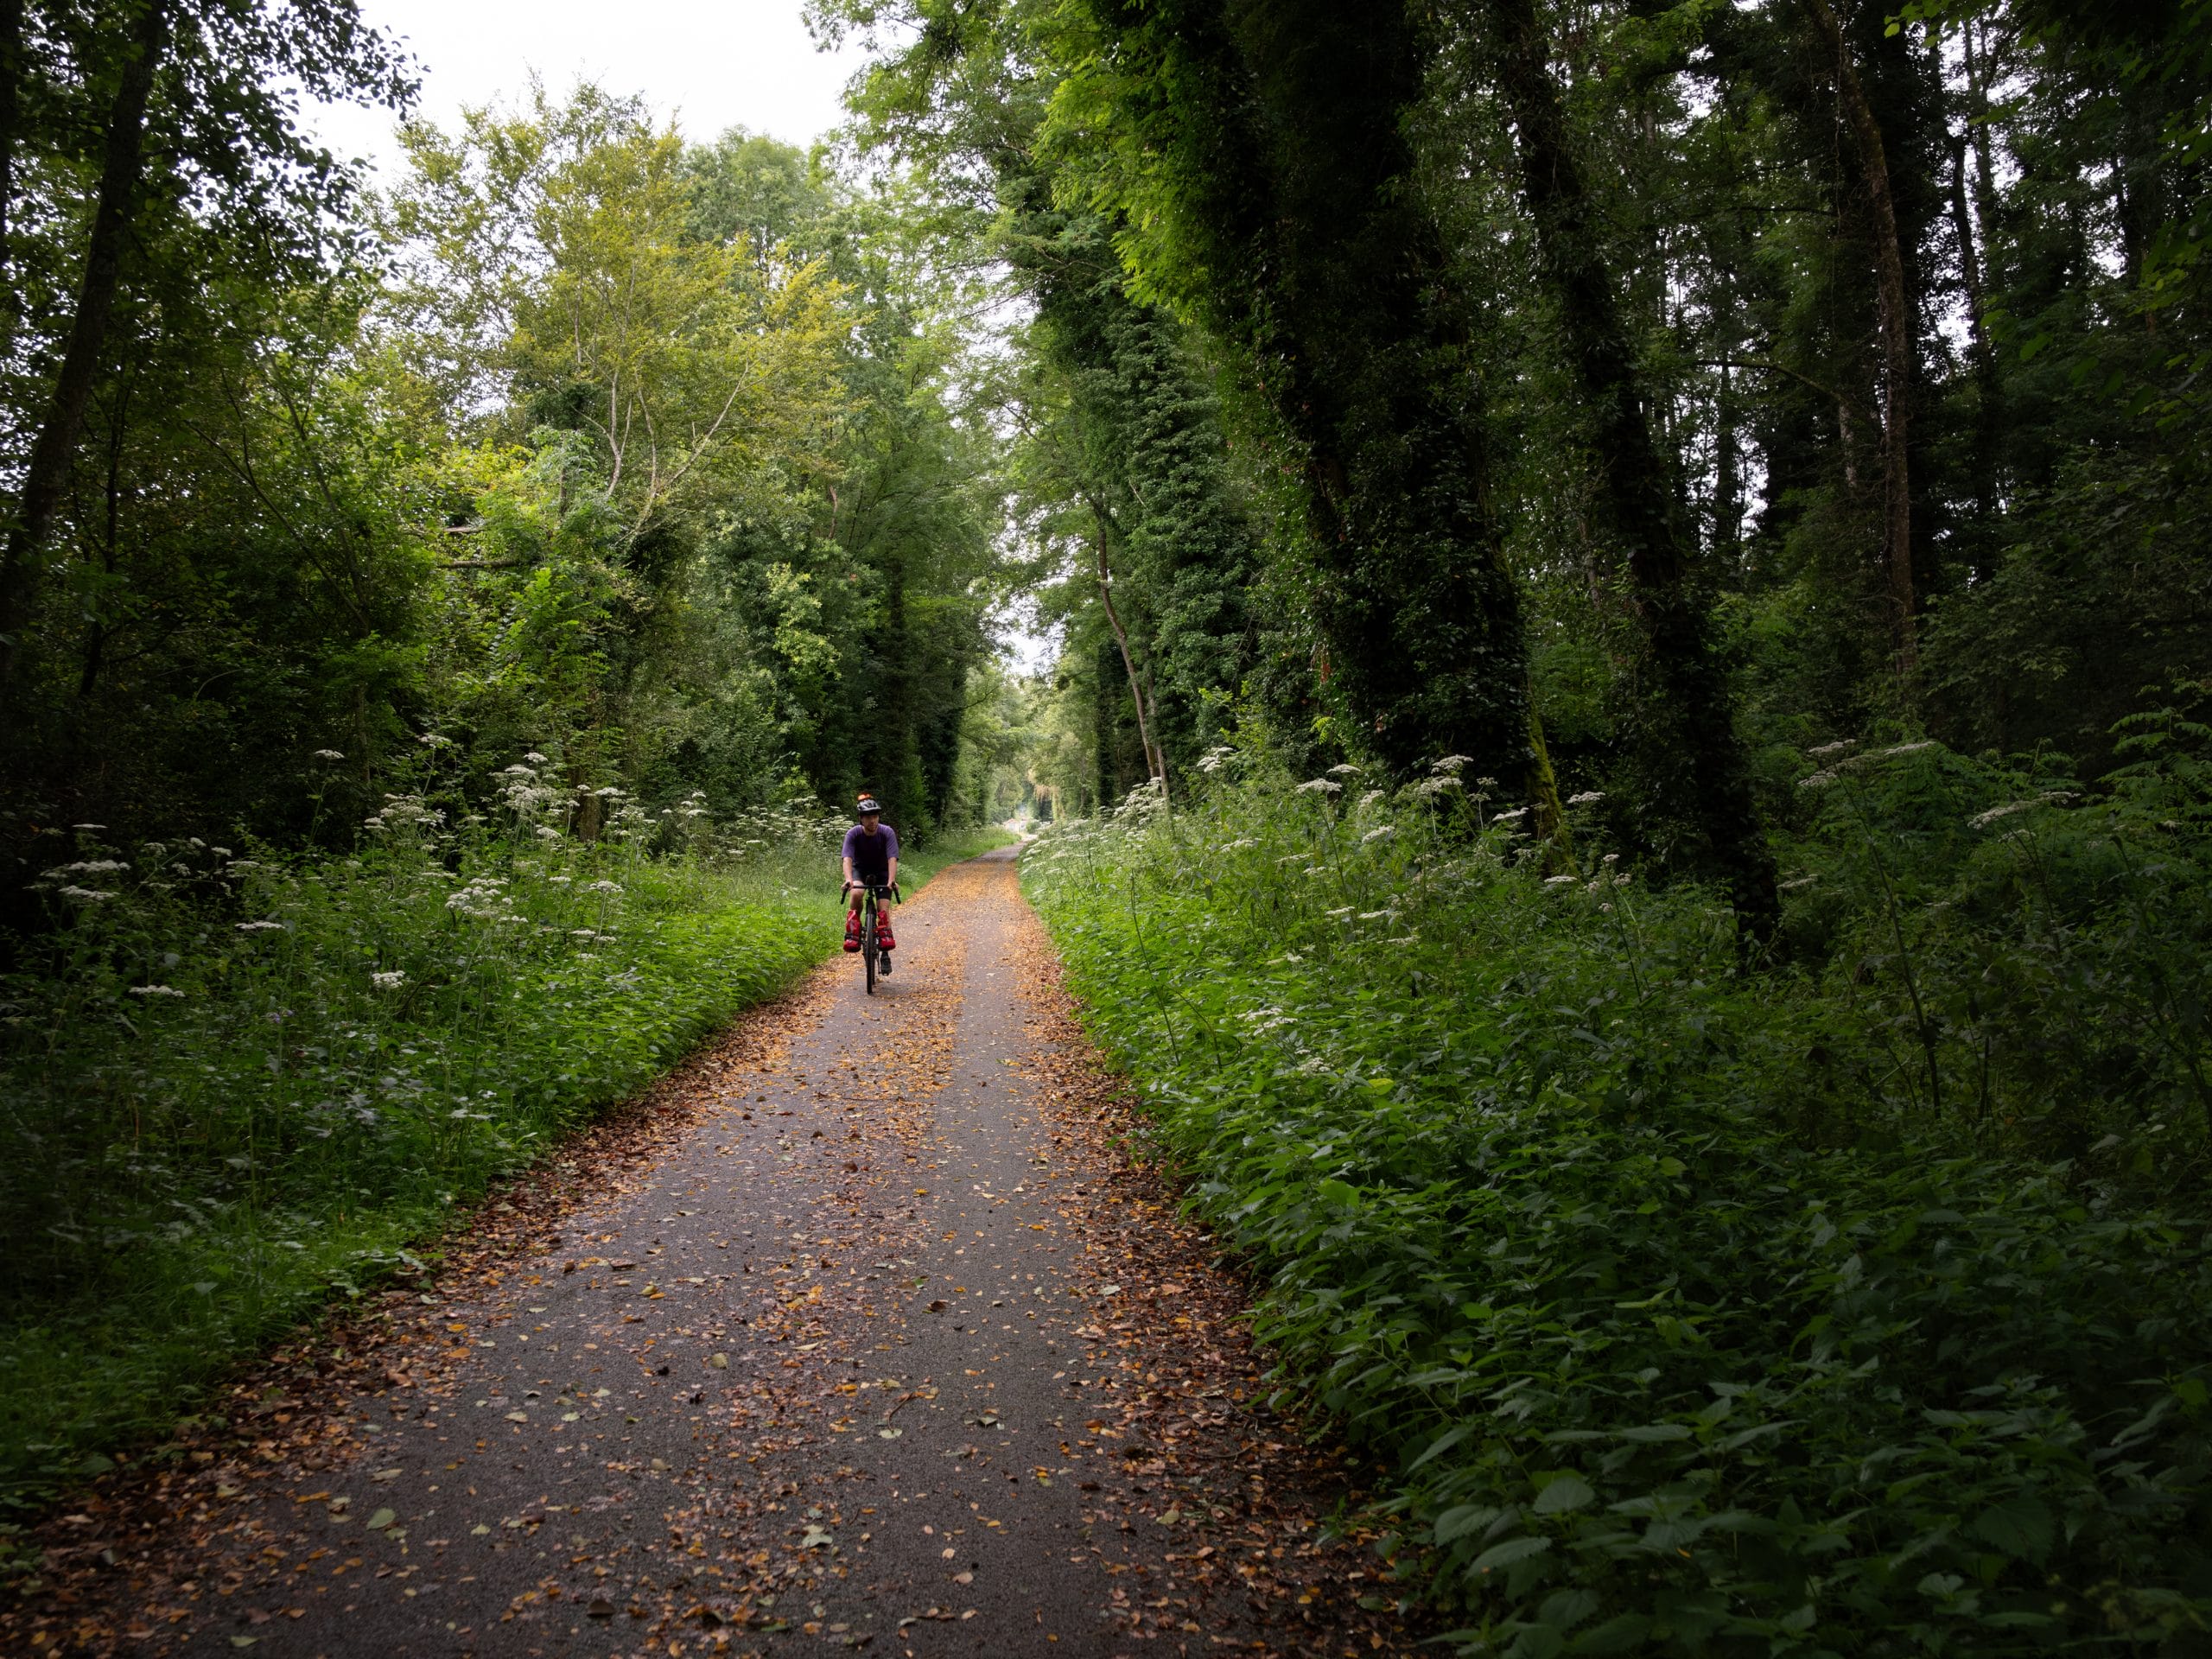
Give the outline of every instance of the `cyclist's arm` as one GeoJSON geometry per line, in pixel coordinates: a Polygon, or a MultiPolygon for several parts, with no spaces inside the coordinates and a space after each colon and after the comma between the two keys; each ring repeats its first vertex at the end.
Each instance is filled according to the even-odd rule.
{"type": "Polygon", "coordinates": [[[895,886],[898,879],[899,861],[895,855],[888,858],[887,886],[895,886]]]}
{"type": "Polygon", "coordinates": [[[853,861],[850,857],[843,857],[841,861],[844,883],[848,889],[854,884],[854,869],[853,861]]]}

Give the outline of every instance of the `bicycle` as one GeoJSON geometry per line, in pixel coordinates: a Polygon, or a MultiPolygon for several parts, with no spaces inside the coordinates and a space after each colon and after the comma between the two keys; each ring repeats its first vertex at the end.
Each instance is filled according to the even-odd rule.
{"type": "Polygon", "coordinates": [[[879,957],[883,958],[886,964],[882,971],[887,974],[888,952],[880,950],[877,942],[879,902],[885,898],[898,902],[902,898],[896,884],[883,886],[860,883],[863,895],[861,908],[861,954],[864,963],[866,994],[873,995],[879,974],[879,957]]]}

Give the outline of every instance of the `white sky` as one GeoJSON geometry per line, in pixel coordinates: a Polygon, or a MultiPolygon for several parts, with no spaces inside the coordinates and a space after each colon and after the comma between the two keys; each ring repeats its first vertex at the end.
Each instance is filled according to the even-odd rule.
{"type": "MultiPolygon", "coordinates": [[[[517,96],[534,69],[557,92],[586,77],[617,93],[643,92],[658,112],[676,114],[687,137],[709,140],[734,124],[804,146],[842,121],[841,90],[865,54],[855,45],[835,55],[818,52],[801,18],[799,0],[362,0],[365,20],[405,40],[422,73],[421,113],[449,126],[461,108],[517,96]]],[[[332,106],[315,114],[310,123],[334,151],[385,162],[397,153],[390,112],[332,106]]]]}

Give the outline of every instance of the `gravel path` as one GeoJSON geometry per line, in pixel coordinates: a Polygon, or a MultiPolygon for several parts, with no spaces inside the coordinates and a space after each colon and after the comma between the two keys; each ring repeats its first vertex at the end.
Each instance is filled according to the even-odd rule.
{"type": "Polygon", "coordinates": [[[899,915],[897,972],[869,999],[849,958],[668,1080],[653,1116],[493,1207],[428,1291],[393,1294],[352,1328],[308,1339],[238,1395],[266,1427],[169,1474],[136,1476],[48,1529],[54,1599],[0,1628],[47,1652],[72,1648],[326,1655],[803,1653],[830,1643],[891,1654],[1374,1653],[1412,1649],[1370,1548],[1333,1540],[1319,1521],[1347,1496],[1346,1471],[1265,1411],[1259,1363],[1241,1336],[1242,1290],[1129,1147],[1136,1126],[1072,1025],[1043,935],[1018,893],[1010,852],[949,869],[899,915]]]}

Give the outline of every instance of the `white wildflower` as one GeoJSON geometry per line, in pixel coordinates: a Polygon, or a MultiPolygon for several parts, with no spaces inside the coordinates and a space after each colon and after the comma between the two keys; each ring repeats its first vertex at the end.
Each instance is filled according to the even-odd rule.
{"type": "Polygon", "coordinates": [[[238,931],[250,933],[274,931],[283,931],[284,925],[276,920],[261,919],[236,925],[238,931]]]}
{"type": "Polygon", "coordinates": [[[1777,887],[1778,891],[1786,892],[1798,890],[1813,884],[1819,879],[1816,873],[1808,874],[1779,883],[1777,887]]]}
{"type": "Polygon", "coordinates": [[[539,766],[546,764],[548,757],[535,751],[526,752],[523,758],[525,761],[539,766]]]}
{"type": "Polygon", "coordinates": [[[1258,846],[1256,841],[1249,837],[1241,837],[1222,845],[1217,850],[1224,854],[1250,849],[1258,846]]]}
{"type": "Polygon", "coordinates": [[[1542,885],[1548,887],[1554,887],[1576,882],[1580,879],[1573,874],[1559,874],[1546,879],[1542,885]]]}
{"type": "Polygon", "coordinates": [[[1920,741],[1893,747],[1880,752],[1875,758],[1884,759],[1918,753],[1937,747],[1933,741],[1920,741]]]}
{"type": "Polygon", "coordinates": [[[1461,780],[1455,777],[1441,776],[1426,779],[1414,787],[1415,794],[1425,798],[1432,798],[1446,791],[1464,788],[1461,780]]]}
{"type": "Polygon", "coordinates": [[[149,984],[129,988],[129,994],[138,996],[181,998],[186,995],[184,992],[163,984],[149,984]]]}
{"type": "Polygon", "coordinates": [[[1346,762],[1327,768],[1328,775],[1334,777],[1354,776],[1363,775],[1363,768],[1352,763],[1346,762]]]}
{"type": "Polygon", "coordinates": [[[2015,801],[1988,809],[1968,820],[1969,827],[1982,828],[2012,815],[2038,806],[2057,804],[2076,798],[2076,792],[2070,791],[2046,791],[2031,798],[2015,801]]]}
{"type": "Polygon", "coordinates": [[[1571,807],[1582,806],[1594,804],[1605,798],[1603,791],[1585,791],[1568,798],[1567,804],[1571,807]]]}
{"type": "Polygon", "coordinates": [[[1455,775],[1467,765],[1471,763],[1471,757],[1459,754],[1451,754],[1441,758],[1432,765],[1433,773],[1455,775]]]}
{"type": "Polygon", "coordinates": [[[1527,815],[1529,808],[1522,807],[1495,814],[1491,820],[1492,825],[1507,826],[1514,824],[1527,815]]]}
{"type": "Polygon", "coordinates": [[[116,896],[112,891],[92,889],[72,884],[60,889],[61,895],[80,903],[90,904],[102,902],[116,896]]]}
{"type": "Polygon", "coordinates": [[[346,756],[340,752],[328,748],[323,748],[314,751],[314,758],[327,761],[335,762],[345,760],[346,756]]]}
{"type": "Polygon", "coordinates": [[[130,868],[126,862],[114,860],[92,860],[77,861],[48,869],[43,873],[46,877],[52,878],[77,874],[99,874],[123,871],[130,868]]]}
{"type": "Polygon", "coordinates": [[[452,746],[451,739],[435,734],[424,734],[418,738],[418,741],[423,746],[434,750],[452,746]]]}
{"type": "Polygon", "coordinates": [[[1361,838],[1363,844],[1391,839],[1397,834],[1396,826],[1385,824],[1369,830],[1361,838]]]}
{"type": "Polygon", "coordinates": [[[1342,785],[1334,780],[1325,778],[1317,778],[1300,784],[1296,787],[1299,792],[1319,793],[1332,795],[1341,792],[1342,785]]]}
{"type": "Polygon", "coordinates": [[[1797,787],[1801,789],[1813,789],[1822,788],[1835,781],[1835,774],[1829,771],[1820,771],[1798,780],[1797,787]]]}
{"type": "Polygon", "coordinates": [[[1311,858],[1311,854],[1300,852],[1280,857],[1276,861],[1279,866],[1285,866],[1306,861],[1311,858]]]}
{"type": "Polygon", "coordinates": [[[1329,910],[1324,913],[1333,918],[1339,918],[1352,913],[1354,906],[1346,906],[1329,910]]]}
{"type": "MultiPolygon", "coordinates": [[[[108,826],[97,823],[81,823],[73,824],[72,828],[74,831],[93,833],[104,832],[108,826]]],[[[195,838],[194,845],[200,844],[195,838]]]]}
{"type": "Polygon", "coordinates": [[[1362,807],[1365,807],[1383,798],[1388,791],[1381,788],[1371,788],[1363,792],[1359,798],[1358,804],[1362,807]]]}
{"type": "Polygon", "coordinates": [[[375,988],[384,991],[391,991],[399,989],[405,982],[406,976],[404,970],[373,971],[370,976],[372,983],[375,988]]]}
{"type": "Polygon", "coordinates": [[[1388,908],[1360,912],[1359,918],[1363,920],[1395,920],[1396,912],[1388,908]]]}
{"type": "Polygon", "coordinates": [[[1808,754],[1817,760],[1823,760],[1846,753],[1856,747],[1857,739],[1841,739],[1815,747],[1807,751],[1808,754]]]}

